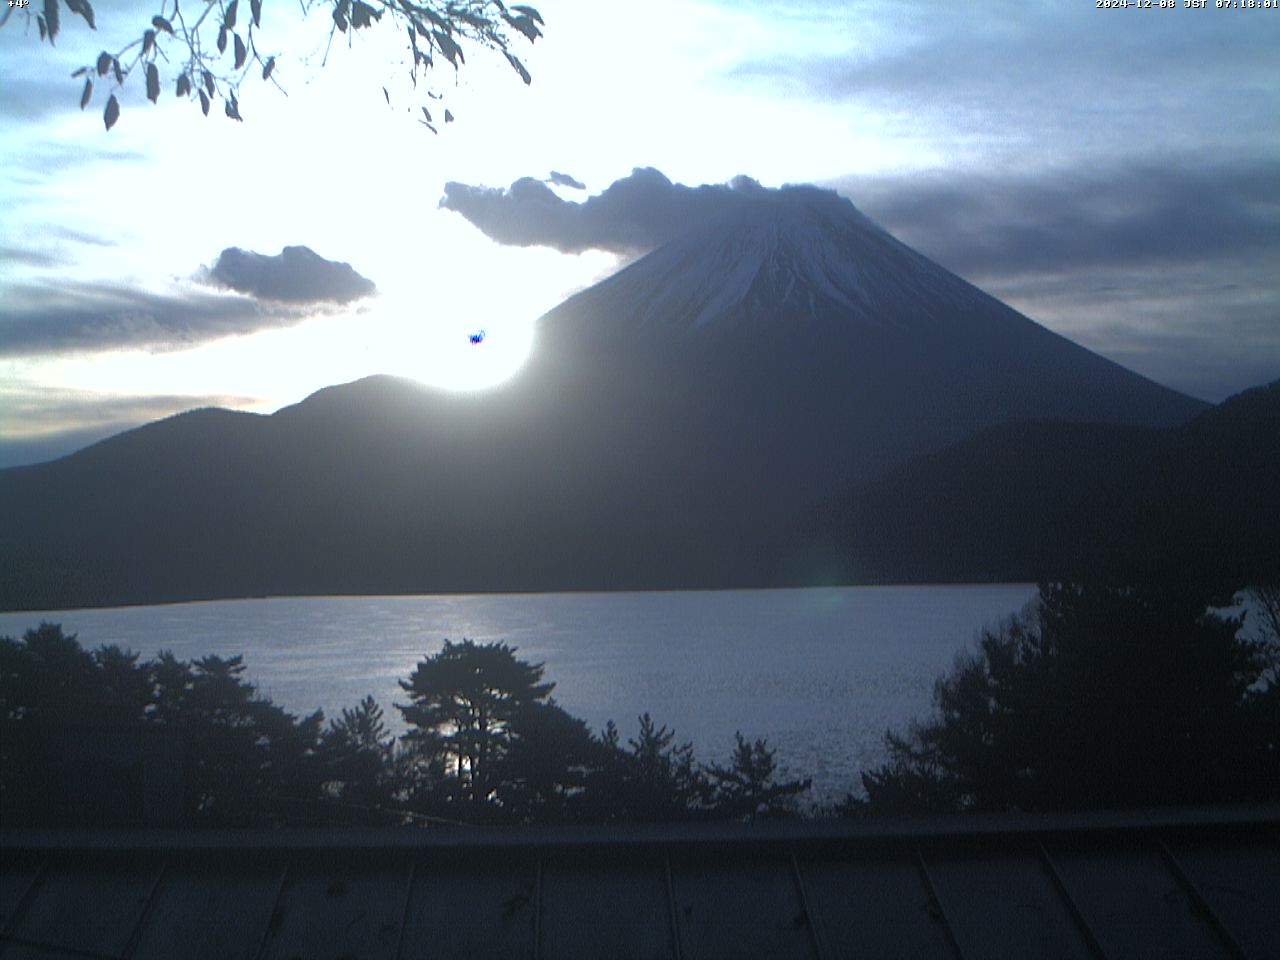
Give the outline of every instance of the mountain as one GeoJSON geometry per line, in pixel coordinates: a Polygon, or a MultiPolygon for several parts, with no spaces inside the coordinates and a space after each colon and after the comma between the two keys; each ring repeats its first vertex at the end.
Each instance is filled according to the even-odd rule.
{"type": "Polygon", "coordinates": [[[503,387],[476,394],[451,394],[380,376],[326,389],[269,417],[201,409],[130,431],[52,463],[0,471],[0,607],[26,609],[272,594],[764,586],[808,581],[806,524],[817,506],[909,459],[1000,424],[1046,419],[1151,427],[1180,425],[1205,407],[1056,336],[895,240],[835,194],[810,187],[767,191],[731,215],[700,226],[556,308],[539,320],[534,354],[521,372],[503,387]]]}
{"type": "Polygon", "coordinates": [[[913,460],[823,505],[813,516],[812,533],[827,540],[824,558],[845,577],[862,581],[1053,580],[1107,572],[1145,579],[1186,579],[1190,574],[1217,580],[1229,589],[1280,576],[1280,380],[1230,398],[1178,428],[1156,429],[1113,425],[1034,422],[994,427],[947,449],[913,460]]]}
{"type": "Polygon", "coordinates": [[[757,202],[687,234],[552,310],[541,322],[548,352],[577,366],[625,373],[639,407],[660,393],[676,396],[702,435],[698,441],[718,479],[747,473],[762,501],[749,504],[750,511],[770,514],[782,500],[819,498],[880,473],[885,466],[956,441],[992,424],[1033,419],[1167,426],[1182,423],[1205,405],[1146,380],[1038,325],[892,238],[845,199],[815,187],[760,190],[757,202]]]}

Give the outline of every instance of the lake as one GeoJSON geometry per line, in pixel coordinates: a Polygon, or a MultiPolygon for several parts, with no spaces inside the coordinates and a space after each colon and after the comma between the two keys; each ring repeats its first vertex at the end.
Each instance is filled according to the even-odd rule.
{"type": "Polygon", "coordinates": [[[186,660],[209,654],[245,656],[248,678],[276,703],[301,714],[322,708],[330,717],[372,692],[400,730],[395,703],[404,701],[396,679],[408,676],[419,660],[440,650],[443,640],[506,641],[525,659],[544,663],[557,702],[598,731],[612,717],[625,738],[635,735],[638,715],[645,711],[695,745],[697,758],[723,760],[732,749],[734,732],[768,739],[785,771],[813,778],[815,799],[834,800],[859,784],[858,772],[884,758],[883,734],[927,713],[935,680],[963,650],[972,649],[979,630],[1020,610],[1037,592],[1032,584],[891,586],[775,590],[380,597],[271,598],[110,609],[0,614],[0,635],[16,636],[43,620],[57,622],[89,648],[112,642],[150,657],[165,649],[186,660]]]}

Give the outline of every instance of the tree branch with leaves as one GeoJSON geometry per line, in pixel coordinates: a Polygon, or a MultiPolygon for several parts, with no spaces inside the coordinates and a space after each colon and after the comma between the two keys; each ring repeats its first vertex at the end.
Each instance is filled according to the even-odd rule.
{"type": "MultiPolygon", "coordinates": [[[[94,62],[78,68],[71,77],[83,80],[79,105],[85,110],[98,90],[106,89],[103,122],[109,131],[121,117],[118,93],[132,75],[140,72],[148,100],[158,104],[163,84],[173,83],[174,96],[192,101],[207,117],[215,101],[221,100],[226,117],[241,121],[239,96],[242,85],[253,77],[283,90],[277,70],[281,54],[272,52],[262,27],[265,7],[273,13],[285,10],[280,0],[247,0],[247,12],[237,0],[189,0],[185,11],[178,0],[165,0],[140,33],[114,50],[103,49],[94,62]]],[[[448,64],[456,75],[466,61],[466,52],[477,48],[501,55],[527,86],[533,78],[515,51],[518,44],[541,38],[544,20],[533,6],[507,5],[499,0],[466,0],[462,2],[387,0],[300,0],[300,16],[305,22],[314,11],[329,11],[318,30],[327,30],[325,63],[334,38],[373,30],[403,36],[407,57],[404,73],[416,93],[423,93],[446,123],[454,116],[441,102],[444,96],[428,84],[418,87],[439,65],[448,64]]],[[[96,16],[90,0],[36,0],[36,6],[26,7],[28,22],[34,20],[40,40],[54,45],[63,29],[62,5],[96,32],[96,16]]],[[[418,103],[418,122],[437,133],[440,121],[427,103],[418,103]]],[[[0,20],[0,26],[10,19],[11,6],[0,20]]],[[[392,104],[391,92],[381,87],[387,103],[392,104]]]]}

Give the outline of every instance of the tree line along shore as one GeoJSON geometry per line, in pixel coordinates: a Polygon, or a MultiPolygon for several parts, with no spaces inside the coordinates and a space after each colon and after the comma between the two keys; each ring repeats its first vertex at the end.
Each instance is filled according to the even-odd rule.
{"type": "Polygon", "coordinates": [[[739,735],[726,763],[705,763],[672,731],[645,713],[629,738],[611,721],[598,733],[556,704],[544,665],[526,662],[506,643],[447,642],[400,682],[405,702],[395,704],[408,730],[395,737],[372,695],[332,718],[292,715],[255,690],[242,657],[181,660],[166,652],[149,661],[113,645],[90,650],[55,624],[44,623],[0,644],[0,826],[109,825],[155,822],[146,798],[161,790],[164,822],[197,826],[596,823],[793,818],[982,811],[1039,811],[1280,800],[1280,587],[1251,587],[1248,614],[1222,612],[1223,597],[1185,583],[1142,587],[1055,582],[1041,585],[1038,600],[1023,614],[986,629],[977,648],[936,681],[932,713],[886,737],[887,761],[862,773],[841,803],[823,807],[808,799],[809,779],[786,779],[768,742],[739,735]]]}

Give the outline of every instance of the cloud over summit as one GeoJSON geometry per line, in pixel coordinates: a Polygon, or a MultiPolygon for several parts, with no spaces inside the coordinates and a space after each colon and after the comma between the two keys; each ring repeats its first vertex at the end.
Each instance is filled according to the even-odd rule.
{"type": "Polygon", "coordinates": [[[585,184],[569,174],[557,171],[551,171],[547,181],[555,185],[580,190],[586,190],[585,184]]]}
{"type": "Polygon", "coordinates": [[[440,207],[457,212],[496,242],[520,246],[547,246],[569,254],[595,249],[627,255],[644,253],[707,221],[745,209],[748,205],[798,188],[767,189],[751,178],[739,175],[728,183],[691,187],[673,182],[655,168],[635,168],[632,173],[580,203],[561,199],[544,181],[522,177],[505,189],[448,182],[440,207]]]}

